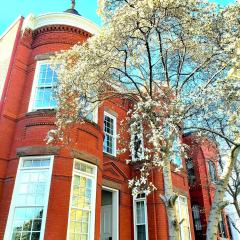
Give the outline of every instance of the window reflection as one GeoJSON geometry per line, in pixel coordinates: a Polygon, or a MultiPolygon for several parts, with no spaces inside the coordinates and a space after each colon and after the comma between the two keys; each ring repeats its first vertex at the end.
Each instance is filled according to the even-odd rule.
{"type": "Polygon", "coordinates": [[[45,210],[46,202],[45,200],[49,193],[49,176],[50,158],[46,157],[44,158],[27,158],[20,162],[20,166],[17,177],[16,186],[14,190],[14,198],[13,217],[9,239],[14,240],[36,240],[40,239],[41,231],[42,227],[43,213],[45,210]]]}
{"type": "Polygon", "coordinates": [[[12,240],[35,240],[39,239],[41,230],[42,218],[43,208],[37,208],[31,207],[33,208],[17,208],[15,209],[13,231],[12,240]]]}
{"type": "Polygon", "coordinates": [[[86,240],[90,239],[90,234],[91,220],[93,213],[93,204],[92,200],[93,188],[93,180],[94,168],[89,165],[79,161],[75,160],[74,164],[74,168],[75,172],[73,178],[72,200],[70,214],[70,218],[69,233],[68,240],[86,240]]]}
{"type": "Polygon", "coordinates": [[[55,93],[56,88],[58,80],[56,71],[52,69],[49,63],[40,63],[39,65],[39,69],[37,73],[37,77],[36,81],[37,81],[35,90],[33,105],[33,109],[44,109],[55,108],[57,107],[57,103],[55,93]]]}

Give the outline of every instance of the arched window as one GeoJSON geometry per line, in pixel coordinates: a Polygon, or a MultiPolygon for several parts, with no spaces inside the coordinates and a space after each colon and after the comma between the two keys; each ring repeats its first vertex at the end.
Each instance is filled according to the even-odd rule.
{"type": "Polygon", "coordinates": [[[208,161],[209,174],[210,176],[211,182],[215,183],[216,181],[217,183],[217,175],[216,168],[215,164],[211,161],[208,161]]]}

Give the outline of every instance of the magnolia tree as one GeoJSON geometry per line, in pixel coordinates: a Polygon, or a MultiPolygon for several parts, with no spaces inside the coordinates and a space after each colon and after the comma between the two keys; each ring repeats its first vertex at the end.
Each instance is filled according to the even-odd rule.
{"type": "Polygon", "coordinates": [[[149,171],[153,168],[161,168],[164,176],[164,194],[160,196],[165,205],[168,218],[169,240],[178,239],[180,222],[176,218],[174,207],[177,196],[173,190],[171,171],[171,163],[186,156],[187,148],[181,141],[181,136],[188,131],[195,131],[200,138],[205,138],[214,135],[219,147],[220,154],[224,154],[224,168],[216,187],[216,191],[208,222],[207,239],[216,239],[219,216],[223,206],[222,202],[231,172],[240,150],[239,127],[239,80],[233,74],[229,74],[229,70],[237,67],[238,53],[236,49],[236,42],[239,37],[239,5],[234,5],[221,9],[205,1],[199,0],[105,0],[99,2],[99,13],[102,17],[104,23],[98,34],[82,44],[76,45],[69,51],[62,52],[56,56],[54,60],[62,63],[59,69],[59,85],[58,94],[59,106],[57,114],[58,135],[61,135],[68,127],[77,122],[82,121],[89,111],[108,99],[121,98],[130,100],[133,106],[127,117],[131,139],[129,148],[133,154],[128,162],[140,161],[141,165],[139,177],[129,180],[129,184],[135,194],[142,192],[148,194],[155,189],[154,183],[149,180],[149,171]],[[221,120],[226,126],[226,131],[222,133],[219,124],[221,120]],[[228,151],[221,151],[228,146],[228,151]]]}
{"type": "Polygon", "coordinates": [[[240,162],[238,161],[237,160],[233,170],[232,175],[228,184],[226,197],[233,206],[234,207],[233,209],[230,205],[228,208],[228,216],[230,221],[232,225],[239,234],[240,234],[239,223],[240,225],[240,162]],[[235,212],[234,210],[235,208],[235,212]]]}

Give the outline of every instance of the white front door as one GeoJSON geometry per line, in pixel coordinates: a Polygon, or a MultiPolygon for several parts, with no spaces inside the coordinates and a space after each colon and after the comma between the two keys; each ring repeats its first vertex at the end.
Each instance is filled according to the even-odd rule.
{"type": "Polygon", "coordinates": [[[101,207],[101,240],[111,240],[112,238],[112,205],[105,205],[101,207]]]}

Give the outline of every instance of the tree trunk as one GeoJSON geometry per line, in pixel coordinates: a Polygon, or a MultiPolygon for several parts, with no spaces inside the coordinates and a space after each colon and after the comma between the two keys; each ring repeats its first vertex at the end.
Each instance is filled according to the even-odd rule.
{"type": "Polygon", "coordinates": [[[237,199],[235,197],[233,204],[234,205],[239,218],[240,218],[240,207],[237,199]]]}
{"type": "Polygon", "coordinates": [[[169,240],[177,240],[179,235],[179,229],[178,222],[176,216],[175,207],[175,203],[177,196],[178,195],[174,194],[173,189],[171,173],[171,164],[169,160],[169,159],[165,161],[165,164],[163,168],[164,186],[164,196],[161,197],[163,200],[165,204],[168,220],[168,228],[169,240]]]}
{"type": "Polygon", "coordinates": [[[231,174],[236,161],[239,153],[240,151],[240,146],[236,146],[232,148],[230,157],[227,163],[225,164],[222,175],[221,175],[219,180],[216,186],[216,189],[211,209],[208,221],[207,230],[207,234],[206,232],[207,237],[206,240],[216,240],[217,238],[218,228],[218,224],[220,216],[221,210],[225,207],[226,203],[223,202],[224,195],[228,184],[229,180],[231,174]]]}

